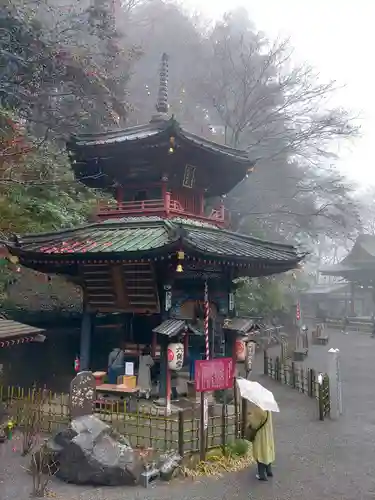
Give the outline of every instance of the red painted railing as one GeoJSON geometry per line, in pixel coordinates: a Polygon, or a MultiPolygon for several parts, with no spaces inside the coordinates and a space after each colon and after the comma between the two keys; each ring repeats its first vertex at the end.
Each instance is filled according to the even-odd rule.
{"type": "Polygon", "coordinates": [[[171,194],[166,192],[164,199],[160,199],[139,201],[132,201],[118,202],[114,201],[104,202],[99,202],[96,214],[97,218],[102,219],[116,218],[130,216],[138,216],[157,215],[163,217],[183,216],[184,217],[209,222],[213,222],[219,225],[227,225],[228,221],[225,209],[223,205],[216,209],[212,210],[210,215],[206,215],[202,213],[191,213],[185,210],[179,202],[171,199],[171,194]]]}

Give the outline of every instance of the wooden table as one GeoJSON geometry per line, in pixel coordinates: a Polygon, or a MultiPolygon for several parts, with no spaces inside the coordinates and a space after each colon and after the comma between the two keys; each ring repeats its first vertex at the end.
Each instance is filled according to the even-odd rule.
{"type": "Polygon", "coordinates": [[[129,401],[129,408],[133,408],[133,400],[136,399],[139,394],[139,387],[129,388],[124,385],[108,384],[101,384],[96,387],[97,396],[96,401],[96,406],[102,408],[104,404],[104,409],[113,409],[113,405],[115,405],[120,402],[125,401],[129,401]]]}

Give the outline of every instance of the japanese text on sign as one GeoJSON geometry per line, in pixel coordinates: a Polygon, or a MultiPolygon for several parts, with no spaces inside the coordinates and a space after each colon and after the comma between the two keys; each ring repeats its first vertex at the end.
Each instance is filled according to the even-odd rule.
{"type": "Polygon", "coordinates": [[[233,359],[231,358],[216,358],[218,359],[206,360],[197,360],[195,363],[195,381],[196,391],[199,392],[211,391],[228,389],[233,387],[234,368],[233,359]]]}

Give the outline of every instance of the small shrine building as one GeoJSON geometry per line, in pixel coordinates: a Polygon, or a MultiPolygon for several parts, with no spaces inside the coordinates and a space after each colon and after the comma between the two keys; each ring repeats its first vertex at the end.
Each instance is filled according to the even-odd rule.
{"type": "Polygon", "coordinates": [[[372,291],[372,314],[375,313],[375,235],[362,234],[358,236],[352,249],[342,261],[335,265],[323,267],[320,271],[322,275],[337,277],[341,277],[350,283],[350,304],[347,313],[350,316],[356,316],[356,291],[360,286],[372,291]]]}

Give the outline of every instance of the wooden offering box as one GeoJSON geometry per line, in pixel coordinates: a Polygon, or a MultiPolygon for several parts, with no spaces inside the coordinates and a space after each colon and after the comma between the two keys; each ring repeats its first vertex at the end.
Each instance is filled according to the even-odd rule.
{"type": "Polygon", "coordinates": [[[136,388],[137,384],[137,378],[136,376],[132,376],[122,375],[117,378],[117,384],[128,389],[132,389],[136,388]]]}

